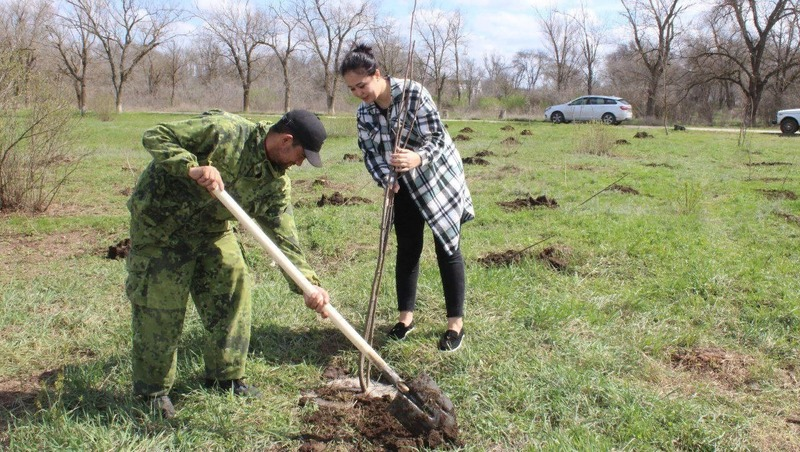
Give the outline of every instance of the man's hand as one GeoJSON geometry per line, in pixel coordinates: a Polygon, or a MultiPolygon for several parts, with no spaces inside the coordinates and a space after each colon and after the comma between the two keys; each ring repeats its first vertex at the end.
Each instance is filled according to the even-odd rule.
{"type": "Polygon", "coordinates": [[[328,317],[323,308],[329,303],[330,298],[328,292],[324,289],[318,286],[313,286],[316,291],[309,293],[304,293],[304,298],[306,306],[310,309],[314,310],[324,318],[328,317]]]}
{"type": "Polygon", "coordinates": [[[224,184],[218,170],[212,166],[199,166],[197,167],[193,167],[189,169],[189,176],[200,185],[206,188],[209,192],[213,192],[215,189],[224,190],[224,184]]]}

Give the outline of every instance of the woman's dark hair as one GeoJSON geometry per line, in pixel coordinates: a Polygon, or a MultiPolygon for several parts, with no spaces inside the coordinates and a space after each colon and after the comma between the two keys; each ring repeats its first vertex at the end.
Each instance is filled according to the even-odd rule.
{"type": "Polygon", "coordinates": [[[374,75],[378,67],[377,61],[372,53],[372,48],[365,44],[356,43],[350,51],[344,57],[340,66],[340,75],[343,76],[348,72],[352,71],[366,75],[374,75]]]}

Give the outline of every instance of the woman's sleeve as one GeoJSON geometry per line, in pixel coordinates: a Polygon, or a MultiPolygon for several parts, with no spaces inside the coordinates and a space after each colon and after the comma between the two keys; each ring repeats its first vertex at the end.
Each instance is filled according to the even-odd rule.
{"type": "Polygon", "coordinates": [[[421,156],[422,166],[433,160],[437,159],[445,147],[445,137],[446,131],[440,117],[439,112],[429,92],[422,85],[417,85],[413,91],[411,97],[411,101],[409,105],[409,110],[415,112],[415,135],[417,133],[422,144],[414,151],[421,156]]]}

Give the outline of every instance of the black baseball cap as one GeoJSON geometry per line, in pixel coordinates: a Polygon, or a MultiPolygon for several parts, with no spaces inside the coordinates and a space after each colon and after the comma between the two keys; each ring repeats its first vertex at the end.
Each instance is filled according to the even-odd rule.
{"type": "Polygon", "coordinates": [[[292,131],[292,135],[302,144],[306,158],[310,164],[316,167],[323,167],[320,155],[320,151],[323,143],[327,136],[324,126],[320,120],[314,113],[307,110],[299,109],[288,111],[276,124],[283,124],[292,131]]]}

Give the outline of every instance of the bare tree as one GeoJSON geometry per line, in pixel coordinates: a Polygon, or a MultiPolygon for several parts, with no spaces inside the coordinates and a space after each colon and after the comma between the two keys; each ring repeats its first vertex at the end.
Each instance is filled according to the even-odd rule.
{"type": "Polygon", "coordinates": [[[388,75],[399,75],[404,74],[408,60],[408,53],[409,43],[405,42],[405,38],[399,35],[396,20],[389,18],[383,18],[382,22],[376,23],[371,32],[371,38],[377,51],[379,60],[384,73],[388,75]]]}
{"type": "Polygon", "coordinates": [[[546,64],[547,57],[542,51],[524,50],[516,53],[513,60],[513,69],[514,71],[513,82],[514,89],[534,90],[546,64]]]}
{"type": "Polygon", "coordinates": [[[102,47],[105,59],[109,66],[114,93],[116,110],[119,114],[123,109],[123,97],[125,86],[134,70],[144,57],[173,36],[171,26],[182,18],[182,12],[163,1],[153,0],[64,0],[83,13],[88,20],[89,31],[96,36],[102,47]]]}
{"type": "Polygon", "coordinates": [[[580,39],[579,52],[586,82],[587,94],[592,95],[596,76],[596,71],[599,48],[603,40],[603,27],[594,20],[583,1],[582,0],[580,10],[572,16],[576,24],[580,39]]]}
{"type": "Polygon", "coordinates": [[[747,120],[751,125],[756,120],[762,97],[770,79],[794,70],[800,63],[796,38],[778,36],[782,31],[786,31],[797,18],[797,7],[791,0],[720,0],[707,18],[707,24],[710,31],[713,44],[699,54],[705,66],[731,68],[727,72],[718,74],[717,79],[726,80],[740,87],[746,99],[747,120]],[[721,64],[713,61],[721,59],[721,64]]]}
{"type": "Polygon", "coordinates": [[[511,65],[506,62],[503,56],[496,53],[492,53],[484,56],[484,61],[483,68],[486,74],[485,83],[493,94],[499,97],[508,96],[514,89],[512,78],[510,74],[511,65]]]}
{"type": "Polygon", "coordinates": [[[460,80],[463,80],[467,94],[468,107],[472,105],[474,98],[478,93],[482,78],[483,73],[479,66],[474,59],[467,58],[461,66],[461,71],[460,80]]]}
{"type": "Polygon", "coordinates": [[[168,61],[167,66],[167,74],[170,85],[170,99],[169,103],[171,107],[174,106],[175,95],[177,87],[186,77],[186,72],[189,66],[189,61],[186,55],[186,50],[180,44],[175,41],[170,41],[166,46],[166,56],[168,61]]]}
{"type": "Polygon", "coordinates": [[[67,3],[64,10],[60,11],[53,23],[48,29],[51,43],[56,49],[60,57],[59,71],[71,78],[77,100],[77,105],[82,117],[86,110],[87,78],[92,48],[96,37],[89,32],[89,22],[85,11],[67,3]]]}
{"type": "Polygon", "coordinates": [[[461,55],[466,49],[467,36],[464,27],[463,18],[460,11],[456,10],[452,15],[449,25],[449,32],[453,46],[452,51],[454,67],[454,72],[456,92],[456,96],[459,103],[461,102],[462,90],[460,76],[461,72],[460,67],[461,55]]]}
{"type": "Polygon", "coordinates": [[[449,14],[437,9],[421,15],[420,20],[420,25],[417,30],[422,44],[418,52],[428,57],[428,63],[425,67],[427,73],[425,79],[431,79],[436,103],[441,105],[445,82],[450,74],[454,72],[453,64],[454,30],[450,25],[454,14],[449,14]]]}
{"type": "Polygon", "coordinates": [[[674,39],[679,32],[676,27],[679,17],[688,7],[688,3],[680,0],[621,0],[622,4],[625,9],[624,15],[632,29],[634,44],[640,58],[648,73],[645,116],[655,116],[656,98],[662,76],[668,63],[672,57],[672,47],[674,39]]]}
{"type": "Polygon", "coordinates": [[[252,5],[250,0],[232,0],[219,3],[207,10],[202,11],[198,14],[204,22],[204,28],[202,32],[219,45],[223,55],[234,67],[242,89],[242,109],[245,113],[250,111],[250,93],[253,82],[262,76],[265,68],[263,63],[268,55],[260,50],[268,40],[269,21],[266,12],[252,5]]]}
{"type": "Polygon", "coordinates": [[[292,79],[289,72],[289,67],[293,54],[299,47],[301,42],[298,38],[299,33],[295,33],[299,22],[295,18],[291,16],[290,11],[282,6],[276,7],[271,6],[267,32],[264,43],[268,47],[272,49],[281,66],[284,86],[284,111],[289,111],[291,103],[291,83],[292,79]]]}
{"type": "Polygon", "coordinates": [[[51,22],[53,13],[51,2],[44,0],[27,1],[21,0],[12,0],[7,2],[0,3],[0,45],[12,52],[6,55],[16,60],[23,71],[23,76],[15,79],[15,89],[21,92],[28,92],[24,86],[28,79],[27,74],[34,70],[38,59],[41,55],[42,49],[46,46],[45,39],[47,35],[46,29],[51,22]]]}
{"type": "Polygon", "coordinates": [[[538,20],[546,39],[546,51],[551,63],[552,68],[548,74],[555,84],[556,91],[564,91],[576,74],[576,64],[578,56],[574,39],[575,33],[575,22],[568,16],[555,9],[550,9],[545,14],[537,10],[538,20]]]}
{"type": "Polygon", "coordinates": [[[327,97],[327,106],[328,114],[335,114],[335,102],[339,80],[338,71],[341,58],[346,51],[345,46],[348,41],[356,40],[360,33],[367,31],[372,27],[375,14],[371,0],[297,0],[294,16],[299,19],[299,25],[303,31],[304,41],[309,48],[320,61],[323,72],[322,84],[327,97]]]}

